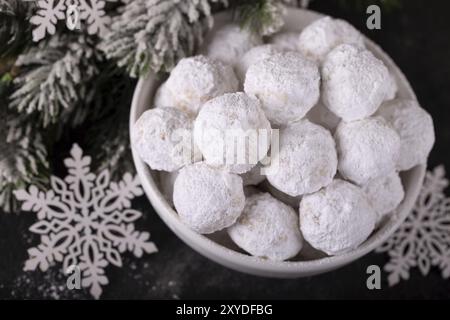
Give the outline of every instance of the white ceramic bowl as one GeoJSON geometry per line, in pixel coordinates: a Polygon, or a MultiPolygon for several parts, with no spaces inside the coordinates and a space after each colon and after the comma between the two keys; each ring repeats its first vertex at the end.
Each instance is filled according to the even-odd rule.
{"type": "MultiPolygon", "coordinates": [[[[425,165],[418,166],[402,174],[402,178],[406,195],[396,214],[369,237],[360,247],[344,255],[328,257],[324,256],[317,256],[311,248],[305,248],[297,259],[301,261],[274,262],[251,256],[244,253],[219,233],[218,235],[206,236],[198,234],[182,223],[177,214],[161,193],[158,186],[158,172],[154,172],[143,162],[132,148],[134,162],[143,187],[155,210],[171,230],[188,245],[203,255],[214,261],[227,267],[254,275],[283,278],[291,278],[309,276],[326,272],[336,269],[358,259],[382,244],[399,226],[404,220],[413,207],[422,185],[426,169],[425,165]]],[[[130,128],[143,112],[152,105],[153,96],[160,82],[154,75],[150,74],[145,78],[140,79],[135,90],[131,108],[130,123],[130,128]]],[[[403,74],[390,58],[374,43],[366,38],[366,45],[376,56],[384,61],[396,78],[399,88],[398,96],[404,98],[416,98],[412,88],[403,74]]],[[[296,9],[289,9],[286,18],[284,30],[289,31],[299,31],[323,15],[311,11],[296,9]]],[[[231,19],[227,12],[216,16],[215,27],[219,27],[231,19]]]]}

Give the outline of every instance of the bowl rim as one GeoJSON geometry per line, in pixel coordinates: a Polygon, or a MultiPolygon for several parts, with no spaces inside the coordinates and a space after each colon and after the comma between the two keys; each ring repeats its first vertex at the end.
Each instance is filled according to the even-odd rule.
{"type": "MultiPolygon", "coordinates": [[[[409,188],[400,208],[386,224],[376,231],[357,248],[345,254],[334,256],[329,256],[315,260],[297,261],[272,261],[238,252],[217,243],[203,235],[197,233],[184,224],[179,218],[177,213],[169,204],[161,193],[152,175],[149,167],[141,160],[130,142],[133,160],[143,188],[153,207],[164,222],[183,242],[201,254],[220,264],[239,271],[257,275],[276,277],[297,277],[322,273],[345,265],[367,254],[386,241],[390,235],[394,233],[412,210],[422,186],[426,170],[426,164],[419,165],[408,171],[412,176],[413,183],[409,188]]],[[[402,83],[408,98],[417,99],[408,81],[402,72],[387,54],[376,44],[364,35],[365,41],[371,52],[380,57],[386,62],[396,76],[398,82],[402,83]]],[[[129,131],[137,119],[144,110],[139,110],[139,105],[141,105],[145,88],[153,84],[157,79],[156,75],[151,73],[144,77],[140,78],[134,92],[130,112],[129,131]]],[[[324,16],[323,14],[308,10],[295,8],[290,8],[287,13],[287,19],[297,19],[301,17],[314,20],[324,16]]],[[[230,19],[230,13],[223,12],[215,15],[215,27],[219,26],[230,19]]],[[[285,27],[285,31],[293,31],[285,27]]]]}

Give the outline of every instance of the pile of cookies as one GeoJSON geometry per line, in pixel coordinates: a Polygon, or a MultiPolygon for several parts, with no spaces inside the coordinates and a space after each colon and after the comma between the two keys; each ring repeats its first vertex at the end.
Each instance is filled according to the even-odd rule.
{"type": "Polygon", "coordinates": [[[143,113],[132,129],[131,135],[133,148],[152,169],[161,171],[161,189],[184,223],[197,232],[205,234],[226,230],[230,238],[241,248],[252,255],[272,260],[281,261],[296,257],[302,249],[304,241],[314,248],[330,255],[340,255],[355,249],[399,206],[405,195],[399,173],[425,163],[434,143],[434,131],[432,117],[414,100],[396,99],[397,86],[395,79],[383,62],[365,47],[364,39],[360,32],[343,20],[326,17],[313,22],[300,33],[289,32],[279,33],[265,40],[233,24],[226,25],[209,37],[197,56],[181,59],[155,94],[152,108],[143,113]]]}

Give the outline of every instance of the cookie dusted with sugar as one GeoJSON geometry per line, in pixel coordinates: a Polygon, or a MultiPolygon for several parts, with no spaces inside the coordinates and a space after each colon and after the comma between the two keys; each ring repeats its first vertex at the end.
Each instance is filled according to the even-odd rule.
{"type": "Polygon", "coordinates": [[[266,156],[270,145],[271,126],[260,106],[260,102],[256,99],[244,93],[240,92],[238,93],[226,94],[213,99],[205,103],[198,116],[195,121],[194,128],[194,138],[196,143],[204,156],[205,162],[212,166],[225,168],[229,171],[234,173],[241,174],[250,170],[262,159],[266,156]]]}
{"type": "Polygon", "coordinates": [[[248,50],[255,46],[261,45],[262,41],[261,37],[246,28],[242,28],[236,24],[227,24],[220,28],[210,37],[205,40],[206,45],[202,48],[201,53],[209,57],[220,61],[231,66],[234,66],[248,50]]]}
{"type": "Polygon", "coordinates": [[[196,116],[202,105],[209,100],[225,93],[234,92],[238,90],[239,83],[231,67],[220,62],[200,55],[192,57],[181,59],[172,71],[164,86],[164,90],[169,90],[161,97],[173,97],[173,106],[185,112],[191,116],[196,116]]]}
{"type": "Polygon", "coordinates": [[[149,165],[154,170],[173,171],[177,170],[183,166],[199,160],[201,156],[193,141],[192,132],[193,124],[191,119],[183,112],[174,108],[168,107],[146,110],[132,127],[131,134],[132,144],[141,159],[149,165]]]}
{"type": "Polygon", "coordinates": [[[342,121],[337,128],[335,133],[335,137],[339,158],[338,170],[343,177],[359,185],[363,185],[374,179],[384,176],[394,171],[400,155],[400,137],[391,125],[381,117],[373,117],[365,119],[346,123],[342,121]]]}
{"type": "Polygon", "coordinates": [[[245,79],[245,75],[248,69],[251,65],[271,56],[275,55],[275,54],[283,52],[283,50],[279,49],[273,45],[269,44],[265,44],[260,46],[254,47],[245,53],[242,57],[236,64],[235,69],[238,76],[243,82],[245,79]]]}
{"type": "Polygon", "coordinates": [[[330,52],[327,56],[324,62],[321,70],[322,76],[322,100],[325,106],[345,121],[359,120],[373,115],[381,105],[391,90],[392,83],[388,69],[381,60],[377,59],[370,51],[351,45],[340,45],[330,52]]]}
{"type": "Polygon", "coordinates": [[[300,228],[305,240],[313,247],[330,255],[340,255],[355,249],[367,239],[374,229],[377,217],[377,214],[369,202],[364,192],[358,187],[350,183],[343,180],[336,179],[330,185],[316,193],[304,196],[301,201],[299,209],[300,219],[300,228]]]}
{"type": "Polygon", "coordinates": [[[400,136],[401,142],[400,152],[401,156],[397,164],[397,168],[401,171],[408,170],[417,165],[426,163],[435,141],[435,135],[433,121],[431,117],[425,110],[421,108],[418,102],[414,100],[398,99],[386,103],[381,107],[378,114],[388,121],[395,129],[400,136]]]}
{"type": "Polygon", "coordinates": [[[276,126],[284,125],[303,118],[306,114],[318,101],[320,94],[319,86],[320,84],[320,76],[318,67],[315,63],[303,57],[300,53],[290,51],[273,55],[250,66],[246,74],[244,85],[244,91],[249,94],[255,96],[261,100],[262,106],[267,117],[276,126]]]}
{"type": "Polygon", "coordinates": [[[293,197],[318,191],[321,188],[331,183],[336,173],[337,167],[337,157],[335,143],[331,134],[328,130],[307,120],[301,120],[290,125],[280,130],[280,137],[279,152],[272,155],[271,163],[267,168],[266,173],[267,179],[274,187],[287,194],[293,197]]]}
{"type": "Polygon", "coordinates": [[[370,182],[363,186],[363,189],[373,207],[378,214],[377,221],[377,225],[382,222],[385,218],[397,208],[404,198],[405,194],[401,179],[397,172],[393,172],[390,174],[370,181],[370,182]]]}
{"type": "Polygon", "coordinates": [[[173,199],[175,207],[181,220],[196,232],[203,234],[209,234],[226,228],[234,224],[240,215],[245,205],[245,197],[243,189],[242,179],[238,175],[232,174],[220,169],[216,169],[209,166],[203,162],[199,162],[185,167],[180,170],[174,184],[173,199]]]}
{"type": "Polygon", "coordinates": [[[247,198],[242,214],[235,224],[227,229],[229,235],[234,242],[240,247],[252,255],[276,261],[283,261],[296,256],[301,249],[303,240],[299,229],[298,216],[293,209],[273,197],[267,193],[258,193],[247,198]]]}
{"type": "Polygon", "coordinates": [[[364,40],[361,33],[346,21],[339,19],[334,19],[330,17],[324,17],[308,25],[301,33],[298,39],[298,47],[299,51],[309,58],[319,62],[323,61],[329,52],[339,45],[344,44],[351,44],[359,47],[364,48],[364,40]]]}

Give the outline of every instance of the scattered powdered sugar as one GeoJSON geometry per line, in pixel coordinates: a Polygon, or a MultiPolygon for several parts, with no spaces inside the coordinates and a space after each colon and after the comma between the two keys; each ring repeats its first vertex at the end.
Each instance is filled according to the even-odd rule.
{"type": "Polygon", "coordinates": [[[185,167],[180,170],[174,186],[174,203],[181,220],[195,231],[204,234],[212,233],[223,229],[233,224],[241,214],[245,204],[245,198],[243,187],[242,179],[237,175],[229,173],[223,170],[210,167],[202,161],[185,167]]]}
{"type": "Polygon", "coordinates": [[[381,117],[372,117],[365,119],[346,123],[342,121],[336,130],[335,137],[339,158],[339,172],[347,179],[359,185],[363,185],[374,179],[384,176],[394,171],[400,154],[400,138],[396,131],[381,117]]]}
{"type": "Polygon", "coordinates": [[[299,51],[309,58],[319,62],[323,61],[329,52],[339,45],[344,44],[352,44],[364,48],[364,40],[361,33],[346,21],[329,17],[324,17],[314,22],[305,28],[301,33],[298,39],[297,44],[299,51]]]}
{"type": "Polygon", "coordinates": [[[265,157],[270,146],[271,127],[261,108],[258,100],[241,92],[239,93],[225,94],[211,100],[204,104],[194,124],[194,138],[205,159],[205,162],[213,166],[223,166],[231,172],[240,174],[248,171],[257,164],[257,162],[265,157]]]}
{"type": "Polygon", "coordinates": [[[264,110],[268,119],[276,125],[282,125],[303,118],[306,114],[318,101],[320,94],[320,76],[318,68],[316,64],[304,58],[300,53],[290,51],[273,55],[250,66],[246,74],[244,86],[245,92],[249,94],[254,95],[260,99],[264,110]]]}
{"type": "Polygon", "coordinates": [[[268,42],[277,48],[281,50],[292,51],[297,51],[298,49],[298,43],[299,33],[297,32],[289,32],[285,31],[287,32],[281,32],[274,35],[270,37],[268,42]]]}
{"type": "Polygon", "coordinates": [[[348,182],[342,180],[336,179],[330,185],[316,193],[309,195],[305,195],[301,201],[299,210],[300,216],[300,227],[305,240],[315,248],[324,252],[330,255],[337,255],[345,253],[356,248],[364,241],[365,241],[374,229],[377,216],[377,214],[368,201],[366,196],[360,188],[348,182]]]}
{"type": "Polygon", "coordinates": [[[301,249],[303,240],[299,228],[298,216],[295,211],[291,208],[273,197],[267,193],[260,193],[251,196],[246,200],[244,209],[241,216],[234,225],[228,228],[228,233],[233,241],[240,247],[252,255],[277,261],[282,261],[296,256],[301,249]]]}
{"type": "Polygon", "coordinates": [[[386,119],[397,131],[400,136],[401,141],[400,156],[396,167],[401,171],[410,169],[417,165],[426,163],[428,156],[431,151],[435,141],[435,135],[433,121],[430,115],[423,109],[419,105],[416,100],[397,99],[386,103],[379,109],[379,115],[386,119]]]}
{"type": "Polygon", "coordinates": [[[377,225],[381,223],[387,216],[395,210],[402,201],[405,195],[401,179],[397,172],[392,172],[391,174],[373,180],[364,186],[363,189],[373,207],[378,214],[377,225]]]}
{"type": "Polygon", "coordinates": [[[291,124],[285,128],[280,130],[280,141],[278,154],[272,155],[273,159],[266,173],[268,181],[275,187],[281,191],[291,196],[298,196],[304,194],[315,192],[332,182],[337,170],[337,157],[335,143],[331,134],[328,130],[307,120],[302,120],[291,124]]]}
{"type": "Polygon", "coordinates": [[[193,143],[192,134],[192,120],[183,112],[174,108],[166,107],[161,108],[151,109],[143,113],[134,125],[131,131],[132,144],[135,149],[143,161],[147,163],[151,168],[155,170],[174,171],[185,165],[199,160],[200,154],[193,143]]]}
{"type": "Polygon", "coordinates": [[[237,74],[242,81],[246,80],[245,79],[245,75],[248,69],[251,65],[271,56],[275,55],[274,54],[282,52],[282,50],[270,44],[263,45],[252,48],[244,54],[240,60],[236,63],[235,68],[237,74]]]}
{"type": "Polygon", "coordinates": [[[204,55],[220,61],[226,64],[233,66],[240,60],[243,54],[253,47],[262,44],[262,40],[260,36],[252,32],[246,28],[242,28],[236,24],[227,24],[220,28],[205,41],[206,45],[201,51],[204,55]]]}
{"type": "Polygon", "coordinates": [[[375,113],[387,96],[391,82],[389,72],[383,62],[375,57],[370,51],[351,45],[340,45],[330,52],[327,56],[322,67],[322,101],[330,110],[345,121],[350,121],[362,119],[370,116],[375,113]]]}
{"type": "Polygon", "coordinates": [[[174,102],[174,106],[192,116],[196,116],[203,103],[213,98],[229,92],[234,92],[238,90],[239,83],[231,67],[222,63],[201,55],[192,57],[181,59],[172,71],[166,82],[165,86],[169,92],[168,95],[172,95],[174,102]]]}

